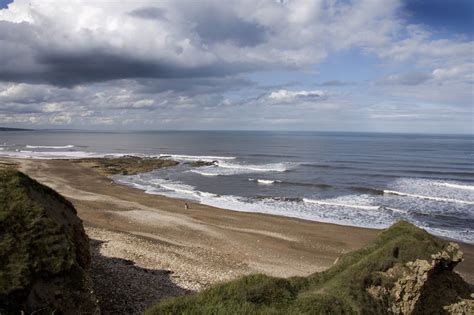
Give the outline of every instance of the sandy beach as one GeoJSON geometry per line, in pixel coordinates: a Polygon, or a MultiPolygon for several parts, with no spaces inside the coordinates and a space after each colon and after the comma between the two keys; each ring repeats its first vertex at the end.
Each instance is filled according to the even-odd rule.
{"type": "MultiPolygon", "coordinates": [[[[262,273],[280,277],[303,276],[328,268],[342,254],[360,248],[375,238],[379,230],[336,225],[262,214],[231,211],[188,202],[190,208],[185,210],[184,201],[145,193],[139,190],[117,184],[92,170],[66,160],[8,160],[17,162],[21,171],[57,191],[73,203],[83,221],[90,239],[93,256],[92,276],[95,283],[95,290],[105,313],[123,312],[138,313],[164,298],[181,295],[206,288],[213,284],[251,273],[262,273]]],[[[456,268],[467,282],[474,283],[474,245],[460,244],[466,260],[456,268]]]]}

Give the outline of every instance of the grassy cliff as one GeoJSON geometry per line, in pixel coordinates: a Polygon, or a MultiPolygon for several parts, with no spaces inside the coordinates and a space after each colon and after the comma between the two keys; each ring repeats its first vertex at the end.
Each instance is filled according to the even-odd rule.
{"type": "Polygon", "coordinates": [[[382,314],[403,313],[408,314],[447,313],[446,306],[459,302],[469,298],[470,288],[452,269],[462,258],[456,246],[437,238],[406,222],[399,222],[381,233],[374,243],[362,249],[342,256],[334,266],[326,271],[309,276],[286,279],[270,277],[263,275],[252,275],[208,289],[195,295],[168,300],[149,310],[146,314],[340,314],[382,314]]]}
{"type": "Polygon", "coordinates": [[[87,236],[72,204],[51,189],[38,183],[27,176],[15,170],[0,169],[0,314],[19,313],[24,310],[26,313],[37,312],[48,314],[55,311],[67,312],[74,309],[86,313],[93,312],[96,308],[94,298],[91,294],[87,277],[87,270],[90,264],[90,259],[87,236]]]}

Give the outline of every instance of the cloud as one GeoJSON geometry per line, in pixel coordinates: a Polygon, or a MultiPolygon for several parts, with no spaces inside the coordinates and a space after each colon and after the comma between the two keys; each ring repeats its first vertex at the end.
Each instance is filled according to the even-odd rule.
{"type": "Polygon", "coordinates": [[[345,86],[350,85],[355,83],[351,82],[337,80],[331,80],[329,81],[325,81],[317,85],[324,86],[345,86]]]}
{"type": "Polygon", "coordinates": [[[310,91],[291,91],[283,89],[271,92],[268,96],[268,99],[275,102],[291,102],[296,100],[303,101],[307,101],[318,100],[327,97],[327,95],[325,92],[316,90],[310,91]]]}
{"type": "Polygon", "coordinates": [[[237,2],[149,0],[117,2],[99,1],[71,1],[65,4],[31,0],[16,0],[0,13],[0,123],[46,126],[61,124],[78,127],[109,125],[131,128],[212,128],[301,128],[366,128],[369,122],[408,119],[414,123],[423,116],[423,111],[435,122],[451,119],[453,127],[472,108],[473,64],[472,55],[474,43],[461,36],[445,36],[428,25],[408,23],[402,14],[404,6],[399,0],[376,1],[371,0],[351,1],[301,1],[245,0],[237,2]],[[356,54],[363,63],[358,71],[346,68],[356,54]],[[417,107],[417,113],[410,116],[411,107],[417,107]]]}
{"type": "Polygon", "coordinates": [[[150,6],[152,7],[143,7],[132,10],[129,14],[132,16],[144,19],[148,19],[152,20],[159,19],[166,19],[166,14],[164,9],[162,8],[156,7],[150,6]]]}
{"type": "Polygon", "coordinates": [[[165,1],[157,3],[153,1],[124,2],[120,4],[105,2],[71,2],[66,5],[59,5],[36,0],[17,0],[6,9],[0,11],[0,38],[2,42],[0,73],[0,80],[12,82],[45,83],[61,86],[68,86],[128,78],[171,78],[220,77],[259,70],[280,69],[299,69],[321,61],[332,51],[351,47],[384,43],[391,32],[396,31],[397,23],[387,23],[380,18],[390,16],[396,6],[394,0],[381,6],[367,0],[357,4],[306,2],[249,1],[226,3],[216,1],[188,2],[165,1]],[[344,27],[342,21],[350,21],[350,28],[344,27]]]}
{"type": "Polygon", "coordinates": [[[412,72],[408,73],[394,75],[391,75],[384,78],[380,81],[382,84],[395,85],[418,85],[423,83],[433,78],[432,74],[430,73],[415,72],[412,72]]]}
{"type": "Polygon", "coordinates": [[[445,82],[450,80],[461,81],[466,81],[474,84],[474,63],[464,63],[466,64],[455,65],[451,67],[445,68],[437,68],[433,70],[432,75],[434,79],[438,81],[445,82]]]}

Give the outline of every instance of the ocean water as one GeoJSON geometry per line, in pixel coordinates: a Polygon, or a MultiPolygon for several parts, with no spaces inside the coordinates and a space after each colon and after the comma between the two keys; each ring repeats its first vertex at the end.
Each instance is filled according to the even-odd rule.
{"type": "Polygon", "coordinates": [[[170,157],[182,162],[178,166],[132,176],[115,176],[113,180],[151,193],[184,199],[233,210],[266,213],[353,226],[384,228],[402,218],[443,237],[474,243],[474,136],[296,132],[240,132],[220,131],[107,133],[64,131],[21,131],[15,132],[0,132],[0,155],[29,158],[69,158],[115,156],[130,154],[158,157],[170,157]],[[186,163],[199,160],[215,161],[217,165],[195,168],[186,163]]]}

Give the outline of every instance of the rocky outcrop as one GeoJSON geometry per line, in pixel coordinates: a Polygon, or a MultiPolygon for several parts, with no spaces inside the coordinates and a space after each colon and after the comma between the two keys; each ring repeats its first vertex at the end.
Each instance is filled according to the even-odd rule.
{"type": "Polygon", "coordinates": [[[218,163],[218,161],[205,161],[200,160],[196,161],[186,163],[193,167],[213,166],[216,166],[218,163]]]}
{"type": "Polygon", "coordinates": [[[20,312],[46,314],[58,313],[71,314],[95,314],[99,312],[96,299],[92,291],[88,272],[90,264],[89,242],[80,219],[71,203],[51,189],[38,183],[27,176],[15,170],[0,170],[0,314],[19,314],[20,312]]]}
{"type": "Polygon", "coordinates": [[[145,158],[137,156],[123,156],[125,157],[111,158],[90,158],[71,160],[75,163],[77,163],[82,166],[94,169],[99,173],[106,176],[113,175],[133,175],[141,173],[150,172],[156,169],[177,165],[180,163],[171,159],[151,158],[145,158]]]}
{"type": "MultiPolygon", "coordinates": [[[[432,255],[430,259],[420,259],[402,264],[398,264],[379,275],[385,279],[384,285],[372,286],[367,289],[370,294],[375,298],[381,301],[386,301],[388,304],[387,312],[394,314],[469,314],[469,305],[472,307],[472,300],[463,300],[470,298],[470,287],[460,276],[453,272],[453,268],[463,260],[463,255],[456,243],[449,243],[444,249],[437,253],[432,255]],[[459,312],[462,308],[466,309],[465,313],[459,312]]],[[[474,314],[474,308],[470,308],[470,312],[474,314]]]]}

